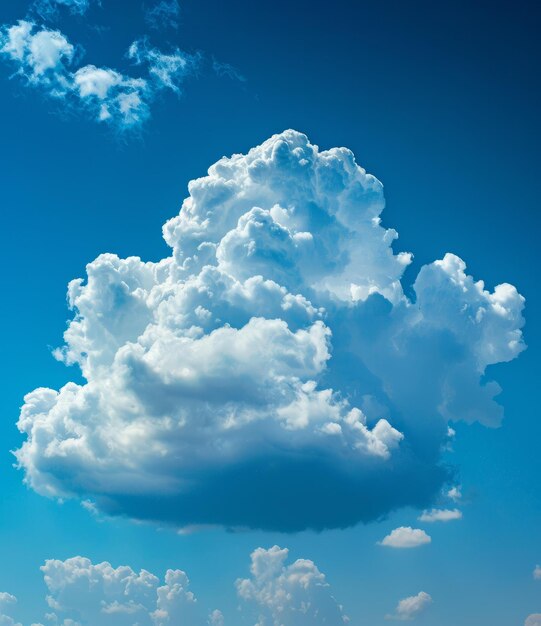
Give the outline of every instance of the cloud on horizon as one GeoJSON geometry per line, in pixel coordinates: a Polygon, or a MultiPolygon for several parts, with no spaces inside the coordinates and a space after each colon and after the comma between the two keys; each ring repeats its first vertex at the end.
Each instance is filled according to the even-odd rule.
{"type": "Polygon", "coordinates": [[[397,233],[380,225],[384,199],[381,182],[357,165],[352,153],[344,148],[321,151],[299,132],[285,131],[249,151],[216,162],[205,177],[192,181],[179,215],[164,224],[163,235],[173,254],[156,263],[104,253],[87,266],[87,278],[71,281],[67,295],[74,316],[64,336],[66,344],[54,354],[68,365],[79,365],[86,384],[69,383],[59,390],[39,388],[26,395],[18,425],[26,439],[16,455],[30,487],[49,497],[89,499],[101,513],[180,526],[209,525],[289,531],[343,527],[376,519],[404,505],[427,510],[454,474],[441,460],[449,439],[448,421],[463,420],[497,427],[504,413],[495,400],[500,386],[484,377],[487,365],[513,360],[524,348],[521,332],[524,300],[510,284],[498,285],[492,293],[466,273],[466,264],[452,253],[422,268],[415,281],[413,300],[404,295],[401,279],[412,255],[394,250],[397,233]]]}
{"type": "MultiPolygon", "coordinates": [[[[60,626],[80,626],[87,624],[105,626],[166,626],[172,624],[181,624],[187,626],[223,626],[228,623],[219,609],[208,610],[202,606],[190,588],[190,581],[184,571],[168,569],[163,579],[144,569],[138,572],[127,566],[114,567],[107,562],[95,564],[87,558],[77,556],[64,561],[52,559],[45,562],[41,569],[47,589],[47,603],[49,610],[43,621],[60,626]]],[[[340,626],[349,620],[334,598],[325,576],[311,560],[299,559],[287,565],[288,550],[275,546],[269,549],[257,548],[251,555],[250,578],[238,579],[234,585],[241,603],[234,623],[251,624],[279,624],[283,626],[340,626]]],[[[0,593],[0,625],[5,626],[23,626],[12,617],[18,599],[8,593],[0,593]]]]}

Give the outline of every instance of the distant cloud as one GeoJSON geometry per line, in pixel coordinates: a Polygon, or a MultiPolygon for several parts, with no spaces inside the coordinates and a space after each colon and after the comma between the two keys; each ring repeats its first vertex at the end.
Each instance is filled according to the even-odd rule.
{"type": "MultiPolygon", "coordinates": [[[[23,626],[21,624],[7,614],[11,612],[11,608],[17,603],[17,598],[9,593],[4,592],[0,592],[0,626],[23,626]]],[[[40,624],[35,624],[31,626],[41,626],[40,624]]]]}
{"type": "Polygon", "coordinates": [[[386,619],[402,621],[411,621],[425,611],[432,602],[432,597],[427,593],[421,590],[417,595],[408,597],[399,601],[394,614],[384,616],[386,619]]]}
{"type": "Polygon", "coordinates": [[[109,68],[86,65],[76,70],[71,69],[74,61],[75,48],[60,31],[37,26],[32,22],[20,20],[16,25],[5,27],[0,31],[0,54],[16,68],[16,73],[28,84],[39,88],[48,96],[64,102],[69,106],[77,105],[86,110],[98,121],[108,123],[121,130],[139,127],[150,115],[150,107],[157,93],[166,88],[178,93],[184,81],[196,68],[199,58],[182,52],[178,48],[168,54],[150,47],[143,41],[134,42],[129,50],[129,56],[136,65],[143,65],[147,68],[146,77],[131,77],[109,68]]]}
{"type": "Polygon", "coordinates": [[[432,509],[423,512],[419,517],[419,521],[431,523],[432,522],[446,522],[454,520],[462,519],[462,513],[460,510],[456,509],[451,510],[447,509],[432,509]]]}
{"type": "Polygon", "coordinates": [[[128,57],[133,60],[136,65],[142,65],[148,68],[149,76],[153,79],[155,84],[160,88],[168,88],[176,93],[180,93],[180,88],[186,78],[195,71],[200,61],[200,55],[189,55],[176,48],[170,54],[165,54],[156,48],[151,47],[146,39],[141,39],[132,43],[128,51],[128,57]]]}
{"type": "MultiPolygon", "coordinates": [[[[40,16],[44,19],[49,19],[54,18],[57,16],[59,9],[64,8],[68,10],[73,14],[83,15],[89,8],[92,0],[37,0],[32,4],[32,9],[40,16]]],[[[93,0],[96,4],[100,4],[99,0],[93,0]]]]}
{"type": "Polygon", "coordinates": [[[414,529],[410,527],[400,527],[392,531],[392,532],[379,542],[380,545],[393,548],[405,549],[406,548],[415,548],[427,544],[431,542],[431,538],[424,530],[418,529],[414,529]]]}
{"type": "MultiPolygon", "coordinates": [[[[75,626],[80,623],[104,626],[131,626],[136,623],[140,626],[166,626],[172,624],[185,624],[191,626],[220,626],[220,612],[215,610],[209,616],[189,589],[189,580],[182,570],[167,570],[163,580],[145,570],[137,572],[126,566],[114,567],[108,562],[94,564],[87,558],[75,557],[62,561],[49,559],[41,569],[48,592],[47,601],[50,610],[46,617],[48,622],[65,626],[75,626]]],[[[9,615],[0,616],[0,624],[11,625],[10,619],[9,615]]]]}
{"type": "Polygon", "coordinates": [[[176,0],[161,0],[146,10],[145,19],[150,27],[157,30],[164,28],[168,28],[177,29],[179,25],[180,11],[180,3],[176,0]]]}
{"type": "Polygon", "coordinates": [[[21,19],[17,24],[3,29],[0,33],[0,53],[15,65],[17,74],[30,84],[44,87],[52,96],[59,97],[64,95],[70,90],[69,73],[67,68],[73,60],[75,48],[60,31],[45,28],[36,30],[34,24],[21,19]]]}
{"type": "Polygon", "coordinates": [[[541,566],[537,565],[536,566],[533,571],[533,578],[537,580],[541,580],[541,566]]]}
{"type": "MultiPolygon", "coordinates": [[[[196,626],[223,626],[228,623],[219,609],[209,611],[203,607],[190,589],[190,582],[185,572],[177,569],[168,569],[163,579],[144,569],[138,572],[127,566],[114,567],[108,562],[94,563],[87,558],[77,556],[64,561],[51,559],[41,567],[47,589],[46,599],[49,609],[46,618],[47,622],[63,626],[78,626],[84,624],[104,626],[167,626],[175,625],[196,626]]],[[[349,621],[341,606],[335,600],[325,576],[311,560],[301,559],[287,565],[288,550],[274,546],[268,550],[258,547],[251,555],[251,578],[236,580],[235,585],[241,604],[242,623],[277,624],[284,626],[338,626],[349,621]]],[[[11,615],[17,598],[7,593],[0,593],[0,626],[21,626],[11,615]]]]}
{"type": "Polygon", "coordinates": [[[242,75],[238,69],[231,65],[227,63],[222,63],[213,58],[212,63],[212,67],[215,73],[220,76],[224,76],[233,80],[237,80],[241,82],[245,82],[246,78],[242,75]]]}
{"type": "MultiPolygon", "coordinates": [[[[274,136],[248,152],[219,160],[204,177],[192,181],[181,211],[162,227],[172,255],[156,263],[104,254],[87,265],[87,277],[70,282],[67,298],[74,314],[56,358],[80,366],[85,384],[69,383],[58,391],[41,387],[26,395],[18,426],[26,438],[16,457],[30,487],[51,497],[87,499],[100,512],[185,527],[215,525],[291,531],[340,527],[373,520],[405,505],[427,510],[451,476],[439,458],[449,437],[449,419],[498,425],[503,410],[494,399],[500,387],[483,376],[488,364],[511,360],[522,351],[523,299],[512,285],[503,284],[490,291],[466,273],[466,264],[452,253],[422,268],[414,283],[415,299],[407,298],[400,280],[412,254],[393,251],[398,233],[382,226],[383,184],[356,164],[353,154],[345,148],[321,150],[304,135],[291,130],[274,136]]],[[[80,96],[96,108],[113,103],[104,113],[125,114],[117,95],[128,89],[119,75],[93,70],[79,78],[80,96]]],[[[162,87],[175,80],[175,64],[138,45],[133,53],[162,87]]]]}
{"type": "Polygon", "coordinates": [[[460,501],[462,497],[461,487],[459,486],[454,486],[447,492],[447,496],[451,499],[456,502],[460,501]]]}
{"type": "Polygon", "coordinates": [[[300,559],[289,565],[284,564],[288,557],[288,550],[275,546],[268,550],[259,548],[252,553],[251,578],[236,580],[237,591],[241,599],[254,604],[258,613],[258,624],[273,624],[283,626],[337,626],[348,622],[349,620],[331,593],[330,587],[324,576],[311,560],[300,559]]]}
{"type": "Polygon", "coordinates": [[[532,614],[527,617],[525,621],[524,626],[541,626],[541,614],[532,614]]]}

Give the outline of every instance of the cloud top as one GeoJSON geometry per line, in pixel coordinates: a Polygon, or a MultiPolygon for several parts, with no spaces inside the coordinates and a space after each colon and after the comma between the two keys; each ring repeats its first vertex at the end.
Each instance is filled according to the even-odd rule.
{"type": "MultiPolygon", "coordinates": [[[[464,261],[451,254],[422,268],[414,285],[415,301],[405,297],[400,279],[412,255],[393,250],[398,233],[381,225],[384,197],[381,183],[357,164],[352,153],[343,147],[322,151],[302,134],[291,130],[274,136],[248,152],[219,160],[204,177],[193,181],[179,214],[164,225],[163,233],[173,255],[156,263],[104,254],[87,266],[87,278],[71,281],[67,296],[74,315],[56,357],[80,367],[86,384],[69,383],[59,390],[38,388],[26,396],[18,425],[27,438],[16,455],[30,485],[45,496],[91,499],[100,511],[185,526],[210,524],[290,530],[337,527],[374,519],[400,506],[427,507],[449,477],[439,458],[449,438],[447,421],[461,419],[497,425],[503,412],[494,399],[500,388],[495,382],[481,380],[487,365],[513,359],[523,348],[521,336],[523,299],[512,285],[500,285],[492,292],[466,274],[464,261]]],[[[84,97],[101,98],[120,79],[110,74],[91,75],[78,81],[84,97]]],[[[166,83],[170,65],[143,48],[136,50],[163,71],[166,83]]]]}
{"type": "Polygon", "coordinates": [[[414,548],[431,543],[431,538],[423,529],[414,529],[410,527],[400,527],[395,529],[381,540],[380,545],[388,547],[401,549],[406,548],[414,548]]]}
{"type": "Polygon", "coordinates": [[[333,597],[325,577],[311,560],[299,559],[287,566],[288,550],[275,546],[267,550],[259,548],[251,554],[251,578],[237,580],[236,584],[238,595],[242,600],[254,604],[259,612],[258,624],[270,623],[282,626],[307,626],[330,625],[337,626],[349,621],[342,608],[333,597]]]}

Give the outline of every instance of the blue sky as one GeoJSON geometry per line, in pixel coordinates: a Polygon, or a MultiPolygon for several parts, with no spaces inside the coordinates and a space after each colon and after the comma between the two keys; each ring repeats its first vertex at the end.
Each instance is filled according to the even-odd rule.
{"type": "MultiPolygon", "coordinates": [[[[529,4],[401,3],[233,2],[182,3],[174,24],[149,20],[142,3],[92,1],[83,15],[61,5],[55,15],[16,0],[0,8],[0,23],[10,26],[23,18],[62,32],[74,47],[70,73],[87,64],[116,70],[121,94],[128,76],[146,78],[149,117],[127,129],[114,121],[96,121],[96,108],[74,92],[51,98],[49,84],[14,75],[20,64],[2,55],[0,121],[5,156],[0,176],[5,220],[2,236],[4,354],[1,435],[0,589],[19,598],[8,614],[23,625],[45,622],[47,589],[40,568],[47,559],[64,560],[76,556],[147,570],[162,578],[167,568],[186,570],[201,607],[222,610],[226,624],[256,623],[257,615],[273,609],[245,601],[235,588],[235,579],[249,577],[250,552],[277,544],[290,550],[290,559],[312,559],[353,624],[379,626],[402,599],[426,592],[433,598],[422,611],[410,613],[417,623],[435,626],[521,625],[529,614],[541,613],[541,582],[533,577],[534,566],[540,562],[539,424],[536,399],[540,301],[537,277],[539,100],[539,13],[529,4]],[[203,176],[221,156],[247,152],[288,127],[300,131],[322,150],[346,145],[361,166],[384,183],[386,204],[381,223],[401,234],[392,249],[415,254],[401,281],[406,295],[413,299],[413,285],[421,267],[452,252],[467,262],[467,272],[493,290],[498,283],[509,282],[525,297],[525,351],[512,361],[488,366],[487,378],[499,381],[505,418],[499,428],[453,421],[452,451],[437,457],[454,472],[450,485],[461,485],[463,497],[457,503],[424,493],[426,505],[379,512],[383,519],[319,531],[296,528],[319,525],[322,516],[301,520],[296,507],[260,528],[233,532],[216,526],[181,535],[161,521],[139,524],[122,517],[95,516],[78,502],[84,495],[60,503],[23,484],[24,470],[14,470],[11,450],[19,449],[25,439],[15,426],[24,395],[40,386],[58,389],[68,381],[84,382],[76,365],[68,368],[51,356],[72,316],[66,305],[66,284],[85,275],[85,266],[104,251],[156,262],[172,253],[161,237],[161,225],[178,214],[190,180],[203,176]],[[177,94],[150,73],[153,49],[194,63],[174,77],[182,93],[177,94]],[[377,544],[395,528],[423,528],[433,541],[413,549],[394,549],[377,544]],[[463,519],[436,523],[418,521],[422,508],[461,509],[463,519]],[[145,59],[137,66],[125,53],[138,40],[145,59]]],[[[442,364],[454,357],[426,339],[407,356],[422,373],[421,357],[426,353],[442,364]]],[[[429,389],[413,388],[418,392],[394,423],[410,427],[408,412],[423,414],[429,389]]],[[[433,478],[428,461],[424,472],[407,474],[412,492],[419,495],[418,485],[433,478]]],[[[330,359],[329,387],[346,389],[348,383],[330,359]]],[[[335,359],[340,336],[349,337],[351,321],[337,315],[335,359]]],[[[242,504],[232,501],[228,513],[249,524],[242,504]]],[[[52,475],[64,485],[75,473],[53,474],[39,476],[45,486],[52,475]]],[[[240,261],[233,245],[225,257],[233,268],[240,261]]],[[[376,472],[365,501],[380,492],[376,472]]],[[[468,407],[469,387],[456,389],[468,407]]],[[[374,356],[370,366],[374,371],[387,365],[374,356]]],[[[430,437],[421,423],[416,435],[430,437]]],[[[375,313],[362,309],[365,323],[375,313]]],[[[114,504],[122,514],[127,499],[114,504]]],[[[157,496],[156,511],[167,499],[157,496]]],[[[145,517],[137,506],[130,514],[145,517]]],[[[331,494],[321,493],[323,505],[331,494]]]]}

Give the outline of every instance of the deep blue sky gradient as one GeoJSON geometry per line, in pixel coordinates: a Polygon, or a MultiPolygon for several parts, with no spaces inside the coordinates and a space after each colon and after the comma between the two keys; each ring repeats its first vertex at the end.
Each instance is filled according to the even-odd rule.
{"type": "MultiPolygon", "coordinates": [[[[290,547],[294,557],[312,558],[324,572],[355,625],[380,626],[399,598],[426,590],[435,600],[423,623],[433,626],[509,626],[521,623],[530,612],[541,612],[541,586],[532,579],[533,566],[541,560],[541,428],[538,405],[541,305],[538,256],[540,179],[540,9],[534,2],[310,1],[184,0],[180,30],[152,35],[154,43],[205,53],[208,62],[187,84],[183,96],[164,95],[152,108],[152,117],[140,135],[120,138],[77,111],[68,111],[12,78],[6,64],[0,67],[0,136],[4,154],[0,171],[2,302],[0,309],[3,344],[0,449],[0,588],[20,597],[20,620],[36,620],[43,613],[45,592],[39,568],[45,558],[66,558],[77,554],[160,573],[167,567],[186,568],[200,601],[235,616],[234,579],[247,573],[249,551],[276,543],[290,547]],[[416,551],[384,551],[374,543],[395,526],[415,524],[416,512],[404,511],[378,524],[341,531],[287,535],[256,532],[232,534],[217,530],[185,536],[119,521],[98,522],[77,504],[50,502],[25,488],[8,451],[21,445],[15,424],[23,395],[38,386],[58,387],[78,374],[53,360],[49,350],[60,344],[67,317],[65,291],[68,280],[83,275],[85,264],[104,251],[156,260],[169,252],[161,238],[161,224],[177,212],[190,179],[202,175],[220,156],[243,151],[289,126],[304,132],[323,149],[343,144],[355,152],[358,162],[385,183],[387,206],[382,219],[401,233],[396,249],[414,251],[415,260],[405,277],[411,282],[421,265],[451,251],[464,258],[471,273],[491,287],[502,281],[514,283],[526,298],[526,353],[493,372],[503,389],[506,420],[500,429],[458,425],[454,456],[467,499],[463,521],[431,527],[432,545],[416,551]],[[209,68],[212,56],[237,68],[245,82],[215,75],[209,68]]],[[[130,42],[147,31],[138,2],[105,0],[84,18],[66,18],[60,28],[86,49],[85,61],[130,71],[124,53],[130,42]]],[[[28,3],[16,0],[0,5],[0,23],[12,23],[26,14],[28,3]]]]}

